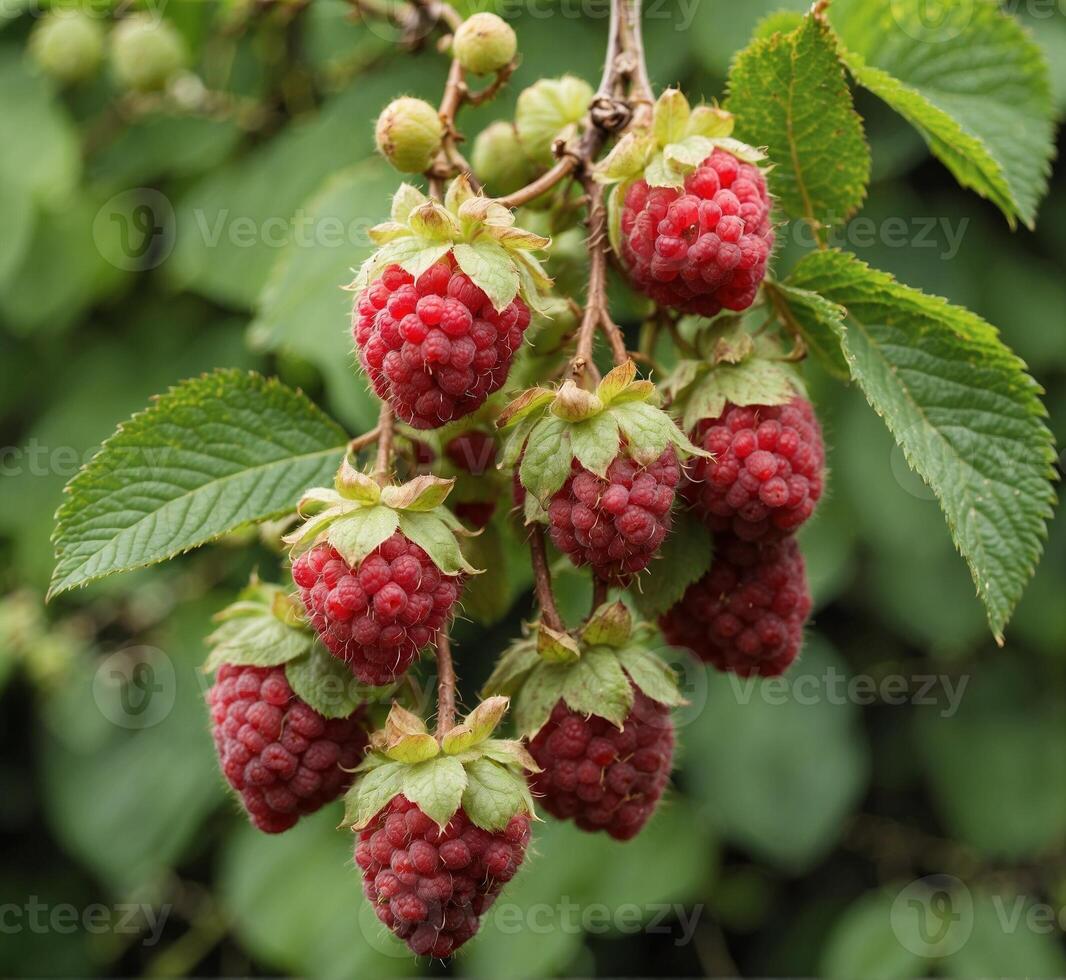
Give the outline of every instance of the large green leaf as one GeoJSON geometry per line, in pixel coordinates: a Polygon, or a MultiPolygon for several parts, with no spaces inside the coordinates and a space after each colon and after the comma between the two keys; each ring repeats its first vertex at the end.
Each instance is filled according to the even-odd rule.
{"type": "MultiPolygon", "coordinates": [[[[842,349],[854,378],[901,446],[908,464],[925,480],[939,500],[956,546],[968,563],[992,629],[998,640],[1040,557],[1053,504],[1053,444],[1036,383],[1026,374],[1023,363],[1000,341],[994,328],[971,312],[901,284],[846,253],[825,251],[810,255],[798,265],[788,284],[816,292],[849,311],[844,327],[829,323],[840,335],[842,349]]],[[[795,308],[798,319],[808,315],[795,308]]]]}
{"type": "Polygon", "coordinates": [[[311,230],[305,239],[291,241],[279,254],[273,270],[259,298],[257,316],[248,333],[254,347],[292,352],[314,364],[325,377],[333,401],[345,420],[358,429],[373,427],[378,408],[366,382],[353,367],[350,321],[352,294],[342,289],[353,278],[352,268],[358,268],[374,249],[365,230],[388,217],[391,196],[397,178],[382,161],[368,161],[331,176],[301,209],[311,230]]]}
{"type": "Polygon", "coordinates": [[[809,15],[795,32],[758,39],[738,55],[730,74],[730,92],[727,108],[737,116],[736,136],[754,145],[766,145],[775,168],[770,173],[771,188],[784,209],[792,218],[806,218],[815,227],[843,223],[863,204],[870,172],[870,153],[836,49],[835,37],[822,19],[809,15]]]}
{"type": "Polygon", "coordinates": [[[176,386],[119,429],[68,486],[68,496],[58,511],[54,541],[58,560],[49,593],[53,595],[113,573],[155,563],[198,546],[245,523],[276,516],[292,509],[305,488],[330,481],[345,450],[346,434],[302,394],[250,372],[223,369],[176,386]]]}
{"type": "Polygon", "coordinates": [[[995,202],[1013,226],[1016,219],[1032,227],[1039,202],[1046,190],[1053,148],[1052,100],[1047,66],[1042,52],[1013,18],[1003,12],[997,0],[971,0],[965,3],[935,5],[932,18],[926,0],[840,0],[830,7],[830,18],[844,45],[842,56],[858,82],[884,100],[918,129],[932,150],[962,185],[995,202]]]}

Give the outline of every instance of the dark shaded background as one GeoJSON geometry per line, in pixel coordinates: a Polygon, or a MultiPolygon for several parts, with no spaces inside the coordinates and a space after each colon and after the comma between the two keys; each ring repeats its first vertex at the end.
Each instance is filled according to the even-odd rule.
{"type": "MultiPolygon", "coordinates": [[[[1066,972],[1066,524],[1054,523],[1044,561],[998,650],[936,505],[858,392],[812,377],[830,448],[830,494],[803,537],[817,606],[805,653],[783,694],[689,669],[676,788],[645,835],[623,847],[550,823],[538,828],[535,854],[477,941],[448,968],[401,956],[364,906],[336,807],[275,840],[251,832],[223,791],[206,728],[199,664],[211,614],[230,600],[253,566],[270,572],[278,559],[250,533],[158,568],[107,581],[44,607],[52,514],[77,463],[124,419],[173,382],[217,366],[253,367],[302,387],[356,432],[368,427],[376,412],[348,357],[341,283],[366,252],[355,246],[294,241],[289,216],[378,217],[397,178],[372,158],[372,122],[381,105],[400,91],[435,99],[445,75],[442,58],[394,54],[376,33],[347,21],[342,0],[318,0],[290,25],[270,16],[253,31],[225,33],[223,3],[171,1],[165,12],[185,32],[206,82],[273,111],[264,130],[246,135],[232,122],[152,113],[129,125],[114,120],[107,79],[62,96],[31,71],[22,49],[33,19],[13,0],[0,10],[0,342],[3,478],[0,482],[0,685],[3,699],[0,745],[0,974],[29,976],[294,974],[369,977],[449,972],[477,977],[743,975],[1060,975],[1066,972]],[[941,873],[970,938],[941,960],[924,958],[904,910],[913,881],[941,873]],[[153,251],[130,260],[119,220],[147,200],[163,220],[153,251]],[[153,668],[124,693],[107,679],[140,659],[153,668]]],[[[996,209],[958,188],[913,132],[871,97],[860,97],[876,164],[868,206],[838,239],[872,264],[975,310],[996,324],[1045,387],[1058,444],[1066,438],[1066,183],[1056,178],[1036,232],[1010,233],[996,209]]],[[[720,96],[729,59],[764,12],[801,3],[703,1],[648,6],[650,68],[657,85],[680,81],[693,98],[720,96]]],[[[509,4],[524,62],[499,102],[469,114],[469,132],[511,110],[516,93],[539,77],[571,71],[596,81],[606,23],[603,3],[509,4]]],[[[530,606],[522,558],[511,556],[515,602],[507,621],[487,631],[462,623],[457,654],[467,701],[530,606]]],[[[1044,4],[1024,18],[1053,63],[1060,111],[1066,101],[1066,17],[1044,4]]],[[[792,262],[799,246],[785,244],[778,271],[792,262]]],[[[561,591],[583,605],[576,576],[561,591]]]]}

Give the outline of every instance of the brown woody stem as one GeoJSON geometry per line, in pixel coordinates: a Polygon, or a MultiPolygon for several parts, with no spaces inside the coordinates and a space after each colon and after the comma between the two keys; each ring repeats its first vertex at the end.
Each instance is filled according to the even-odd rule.
{"type": "Polygon", "coordinates": [[[389,481],[392,468],[393,446],[395,430],[395,420],[391,405],[386,401],[382,401],[379,416],[379,422],[377,428],[377,453],[374,472],[374,480],[383,486],[389,481]]]}
{"type": "Polygon", "coordinates": [[[456,678],[449,637],[444,627],[438,633],[436,642],[438,677],[438,697],[436,735],[439,740],[454,727],[456,714],[456,678]]]}
{"type": "Polygon", "coordinates": [[[564,630],[564,625],[555,603],[547,559],[543,528],[537,523],[531,529],[529,540],[536,595],[544,624],[549,628],[560,632],[564,630]]]}

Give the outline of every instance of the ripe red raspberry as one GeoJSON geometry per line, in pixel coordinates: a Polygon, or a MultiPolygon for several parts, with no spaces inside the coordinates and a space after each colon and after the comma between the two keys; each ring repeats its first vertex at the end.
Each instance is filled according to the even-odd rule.
{"type": "Polygon", "coordinates": [[[616,839],[627,840],[636,835],[650,817],[667,784],[672,764],[674,730],[668,707],[647,697],[634,687],[635,701],[621,731],[605,719],[572,711],[560,699],[547,722],[528,746],[542,772],[529,776],[531,787],[546,810],[559,819],[573,819],[579,828],[592,832],[603,830],[616,839]]]}
{"type": "Polygon", "coordinates": [[[610,582],[623,585],[634,574],[643,570],[660,547],[671,525],[671,509],[680,476],[680,469],[674,449],[669,448],[655,461],[645,468],[626,457],[618,457],[611,464],[604,479],[587,470],[574,459],[570,477],[552,498],[548,508],[551,539],[578,567],[590,563],[598,576],[610,582]]]}
{"type": "Polygon", "coordinates": [[[728,403],[721,417],[700,421],[691,437],[695,443],[714,454],[714,459],[698,458],[690,470],[683,492],[714,532],[728,531],[745,540],[781,537],[795,531],[812,514],[823,490],[825,454],[821,431],[811,403],[798,396],[787,405],[738,407],[728,403]]]}
{"type": "Polygon", "coordinates": [[[396,265],[389,266],[382,276],[356,298],[353,331],[361,363],[379,396],[390,403],[400,418],[418,429],[436,428],[473,411],[505,383],[510,365],[530,321],[530,310],[518,296],[501,313],[495,310],[484,292],[456,267],[450,254],[416,279],[396,265]]]}
{"type": "Polygon", "coordinates": [[[212,718],[212,732],[224,776],[240,795],[253,824],[262,831],[276,834],[293,826],[301,815],[312,813],[340,796],[352,782],[352,770],[358,765],[368,741],[362,709],[343,719],[326,719],[294,694],[287,681],[283,667],[264,668],[224,664],[207,696],[212,718]]]}
{"type": "Polygon", "coordinates": [[[297,558],[293,565],[293,577],[313,628],[333,655],[345,661],[360,682],[373,685],[388,684],[411,665],[421,649],[433,641],[439,628],[446,622],[461,590],[461,577],[443,575],[424,551],[397,531],[353,569],[332,546],[322,542],[297,558]]]}
{"type": "Polygon", "coordinates": [[[659,620],[667,641],[690,649],[699,659],[743,676],[753,675],[772,676],[783,673],[796,658],[801,646],[803,626],[812,606],[802,557],[794,537],[759,543],[745,542],[729,535],[716,535],[713,565],[703,578],[689,586],[681,600],[659,620]]]}
{"type": "Polygon", "coordinates": [[[362,872],[364,892],[380,920],[418,955],[448,957],[476,933],[481,915],[493,904],[504,884],[514,876],[521,864],[530,838],[530,820],[525,814],[514,816],[503,831],[493,833],[477,828],[460,808],[443,829],[402,795],[393,798],[360,833],[354,857],[362,872]]]}
{"type": "Polygon", "coordinates": [[[771,204],[764,175],[757,166],[742,162],[723,149],[716,149],[685,180],[683,189],[650,187],[643,178],[633,183],[626,192],[621,215],[621,256],[633,285],[657,302],[690,313],[713,317],[723,309],[741,311],[752,305],[775,240],[770,218],[771,204]]]}

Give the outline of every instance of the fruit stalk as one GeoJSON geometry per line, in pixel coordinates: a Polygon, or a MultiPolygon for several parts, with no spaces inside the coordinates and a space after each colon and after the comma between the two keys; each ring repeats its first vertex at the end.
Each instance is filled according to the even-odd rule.
{"type": "Polygon", "coordinates": [[[438,695],[436,736],[438,741],[455,726],[456,678],[450,644],[446,629],[442,629],[438,635],[436,644],[438,676],[438,695]]]}
{"type": "Polygon", "coordinates": [[[376,428],[377,452],[374,473],[374,479],[380,486],[385,486],[388,482],[392,466],[393,445],[395,426],[395,420],[392,408],[388,401],[382,399],[379,414],[379,422],[376,428]]]}

